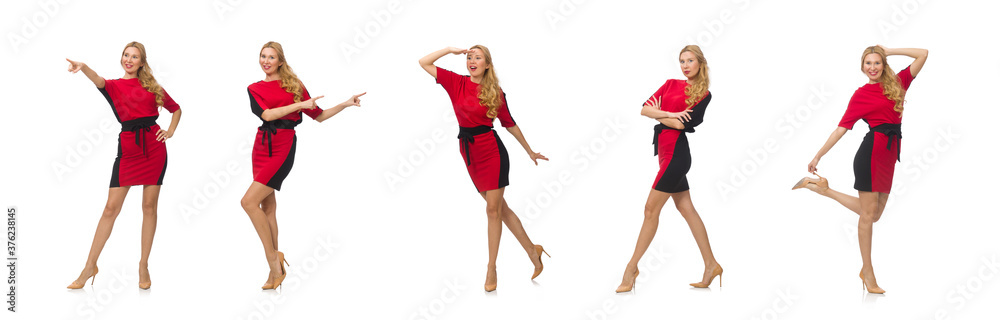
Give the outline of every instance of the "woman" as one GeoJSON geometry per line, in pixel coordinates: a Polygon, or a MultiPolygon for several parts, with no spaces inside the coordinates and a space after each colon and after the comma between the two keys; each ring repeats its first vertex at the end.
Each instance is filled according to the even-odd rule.
{"type": "Polygon", "coordinates": [[[821,176],[817,179],[806,177],[797,182],[792,189],[807,188],[819,194],[833,199],[859,215],[858,236],[863,265],[859,275],[869,293],[885,293],[877,284],[871,260],[872,229],[873,223],[879,220],[885,207],[891,187],[895,162],[899,160],[902,112],[906,91],[926,61],[928,53],[927,49],[890,49],[879,45],[866,48],[862,56],[861,70],[869,79],[868,83],[856,90],[850,101],[847,109],[838,126],[808,165],[808,172],[816,174],[819,161],[859,119],[866,122],[870,128],[854,158],[855,187],[860,196],[854,197],[829,189],[827,180],[821,176]],[[886,57],[892,55],[905,55],[915,59],[909,66],[897,74],[887,65],[886,57]]]}
{"type": "Polygon", "coordinates": [[[686,136],[686,132],[695,132],[694,127],[701,123],[706,109],[711,99],[711,94],[708,90],[709,85],[708,64],[700,48],[695,45],[688,45],[681,50],[679,57],[680,66],[687,80],[672,79],[665,82],[643,106],[641,114],[661,122],[654,127],[654,154],[659,156],[659,172],[647,199],[644,212],[645,216],[633,255],[626,267],[622,282],[615,292],[624,292],[631,291],[638,275],[638,263],[654,237],[658,224],[659,214],[668,199],[673,198],[676,208],[686,220],[700,249],[705,264],[705,268],[702,281],[689,284],[695,287],[706,288],[716,276],[720,276],[720,287],[723,269],[714,258],[703,222],[693,206],[686,177],[691,164],[691,157],[686,136]]]}
{"type": "Polygon", "coordinates": [[[272,41],[265,44],[260,51],[259,64],[265,75],[265,79],[248,86],[251,111],[264,122],[258,128],[252,153],[253,181],[241,201],[241,205],[248,215],[263,245],[270,272],[262,289],[277,289],[287,275],[281,263],[285,261],[283,253],[278,250],[278,229],[276,219],[276,204],[275,191],[280,190],[283,181],[290,171],[293,163],[296,146],[296,137],[294,127],[302,121],[302,112],[321,123],[350,106],[360,106],[360,99],[365,93],[356,95],[330,109],[322,110],[317,106],[316,101],[324,96],[311,97],[300,80],[287,63],[281,44],[272,41]]]}
{"type": "Polygon", "coordinates": [[[536,166],[538,160],[548,160],[545,156],[532,150],[509,113],[505,94],[500,87],[489,50],[485,46],[476,45],[468,49],[450,47],[433,52],[419,60],[421,67],[441,84],[450,97],[460,128],[459,136],[460,149],[468,171],[478,191],[487,203],[489,258],[484,289],[488,292],[495,291],[497,284],[496,261],[501,233],[501,223],[505,224],[521,244],[535,267],[532,280],[542,272],[541,254],[545,252],[542,246],[533,244],[524,230],[519,219],[509,207],[502,195],[508,183],[509,162],[507,151],[498,135],[492,128],[494,119],[499,118],[501,123],[518,141],[536,166]],[[462,76],[435,66],[434,62],[448,53],[455,54],[466,54],[468,76],[462,76]]]}
{"type": "Polygon", "coordinates": [[[165,173],[167,162],[166,140],[172,137],[182,114],[178,105],[157,82],[150,71],[144,46],[137,42],[131,42],[126,45],[121,57],[120,63],[125,72],[121,79],[107,80],[101,77],[84,63],[67,59],[70,64],[68,71],[74,73],[82,71],[93,82],[109,103],[115,116],[122,126],[119,136],[118,155],[114,163],[107,202],[97,228],[86,265],[78,278],[66,288],[75,289],[82,288],[88,278],[95,277],[98,271],[97,260],[112,230],[114,222],[120,212],[124,200],[131,186],[143,185],[142,214],[141,256],[139,264],[139,288],[148,289],[151,284],[148,268],[148,261],[156,226],[158,197],[165,173]],[[161,129],[155,121],[158,116],[158,105],[173,114],[168,130],[161,129]]]}

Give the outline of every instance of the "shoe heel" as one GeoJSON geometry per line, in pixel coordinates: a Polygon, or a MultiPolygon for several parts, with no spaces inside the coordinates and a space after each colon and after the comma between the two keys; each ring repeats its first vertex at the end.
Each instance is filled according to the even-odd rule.
{"type": "Polygon", "coordinates": [[[552,257],[543,249],[542,248],[542,253],[546,253],[544,254],[550,258],[552,257]]]}

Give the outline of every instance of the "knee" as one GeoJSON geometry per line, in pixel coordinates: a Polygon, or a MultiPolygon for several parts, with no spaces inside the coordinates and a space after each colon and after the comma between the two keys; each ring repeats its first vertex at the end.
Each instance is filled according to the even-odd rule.
{"type": "Polygon", "coordinates": [[[241,205],[244,209],[244,210],[249,212],[251,210],[255,208],[259,208],[259,204],[248,197],[244,196],[241,200],[241,205]]]}
{"type": "Polygon", "coordinates": [[[860,223],[865,224],[871,224],[875,222],[877,220],[874,211],[863,211],[860,215],[860,223]]]}
{"type": "Polygon", "coordinates": [[[656,208],[652,206],[648,205],[647,205],[644,210],[644,219],[648,221],[655,220],[657,220],[659,216],[660,212],[660,208],[656,208]]]}
{"type": "Polygon", "coordinates": [[[156,202],[150,201],[144,201],[142,204],[142,208],[144,215],[156,215],[156,212],[157,206],[156,202]]]}
{"type": "Polygon", "coordinates": [[[118,206],[113,206],[109,205],[104,208],[102,215],[102,218],[106,218],[115,219],[119,213],[122,207],[118,206]]]}
{"type": "Polygon", "coordinates": [[[486,212],[488,219],[493,220],[500,220],[502,211],[502,206],[498,205],[488,205],[486,211],[486,212]]]}

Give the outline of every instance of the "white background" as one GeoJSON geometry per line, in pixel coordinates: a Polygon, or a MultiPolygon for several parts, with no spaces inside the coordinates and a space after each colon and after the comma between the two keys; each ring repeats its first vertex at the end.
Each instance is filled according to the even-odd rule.
{"type": "MultiPolygon", "coordinates": [[[[644,1],[640,2],[555,0],[499,2],[446,1],[356,2],[171,1],[169,5],[132,1],[36,1],[7,2],[2,14],[3,159],[0,204],[19,207],[18,319],[174,319],[178,314],[217,319],[365,318],[372,319],[419,319],[429,315],[438,319],[620,319],[649,318],[774,319],[836,318],[963,319],[997,316],[998,242],[993,128],[997,115],[997,3],[980,1],[644,1]],[[889,206],[875,228],[873,256],[879,284],[889,292],[883,296],[863,294],[858,280],[857,216],[834,202],[804,190],[788,191],[839,120],[853,91],[867,81],[859,69],[862,49],[873,44],[930,49],[930,58],[908,92],[902,153],[889,206]],[[158,228],[150,263],[152,290],[136,288],[141,215],[139,188],[132,189],[101,258],[96,283],[81,290],[64,289],[81,271],[106,197],[118,126],[105,100],[83,74],[67,74],[65,58],[84,61],[105,78],[120,78],[119,56],[125,43],[136,40],[145,44],[154,74],[185,112],[169,147],[169,167],[160,196],[158,228]],[[533,148],[552,159],[534,167],[509,133],[500,133],[512,156],[511,183],[505,195],[533,239],[553,255],[537,282],[529,281],[532,265],[509,232],[504,231],[498,265],[499,287],[493,295],[482,292],[487,257],[484,203],[475,192],[458,152],[457,129],[447,95],[416,63],[423,55],[447,46],[469,47],[476,44],[489,46],[513,114],[533,148]],[[689,135],[694,160],[689,176],[694,203],[705,222],[718,261],[725,267],[724,286],[699,291],[686,285],[701,278],[702,261],[687,226],[670,203],[664,209],[658,234],[640,265],[642,275],[633,294],[614,294],[641,225],[643,205],[658,167],[650,144],[653,121],[639,115],[640,104],[667,79],[681,77],[676,58],[681,47],[692,42],[702,45],[711,69],[713,100],[697,133],[689,135]],[[268,273],[260,242],[238,201],[251,181],[249,149],[259,120],[250,112],[245,86],[264,78],[256,60],[261,45],[271,40],[282,42],[290,65],[325,107],[367,90],[362,108],[350,108],[321,125],[307,119],[298,129],[299,145],[295,166],[278,195],[280,246],[293,266],[281,292],[259,290],[268,273]]],[[[866,130],[862,122],[819,163],[834,189],[853,194],[852,158],[866,130]]],[[[464,56],[446,56],[437,65],[465,74],[464,56]]],[[[912,59],[892,56],[890,66],[898,72],[912,59]]],[[[158,122],[165,127],[171,118],[164,112],[158,122]]]]}

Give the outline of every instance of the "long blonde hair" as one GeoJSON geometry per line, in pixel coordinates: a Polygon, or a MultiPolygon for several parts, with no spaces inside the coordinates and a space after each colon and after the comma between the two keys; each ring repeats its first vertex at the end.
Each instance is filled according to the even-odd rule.
{"type": "Polygon", "coordinates": [[[301,102],[303,97],[303,87],[301,82],[287,62],[281,45],[278,43],[273,41],[269,41],[261,48],[261,52],[266,48],[273,48],[277,53],[278,60],[281,64],[277,70],[281,83],[281,88],[294,95],[294,102],[301,102]]]}
{"type": "Polygon", "coordinates": [[[690,52],[694,54],[699,64],[699,68],[698,72],[692,80],[692,84],[684,90],[688,98],[685,101],[689,108],[691,108],[704,98],[707,93],[710,82],[708,73],[709,69],[707,62],[704,55],[699,46],[695,45],[687,45],[680,51],[679,55],[685,52],[690,52]]]}
{"type": "Polygon", "coordinates": [[[481,104],[487,107],[487,117],[492,118],[496,118],[500,104],[500,97],[502,93],[492,60],[489,49],[482,45],[474,45],[468,50],[478,49],[482,51],[486,62],[487,68],[484,72],[483,78],[479,86],[480,91],[478,95],[481,104]]]}
{"type": "Polygon", "coordinates": [[[887,62],[885,51],[881,48],[877,46],[871,46],[866,48],[861,58],[861,68],[864,73],[864,61],[867,55],[874,53],[879,55],[883,68],[882,73],[876,82],[880,83],[883,90],[883,94],[889,99],[895,102],[894,111],[902,113],[905,95],[906,92],[899,79],[890,67],[887,62]]]}
{"type": "Polygon", "coordinates": [[[130,47],[138,48],[140,55],[140,66],[137,71],[137,77],[141,86],[149,92],[154,94],[157,106],[163,106],[164,92],[162,88],[151,73],[147,60],[146,51],[143,44],[134,41],[127,44],[123,50],[122,54],[124,57],[125,51],[130,47]]]}

